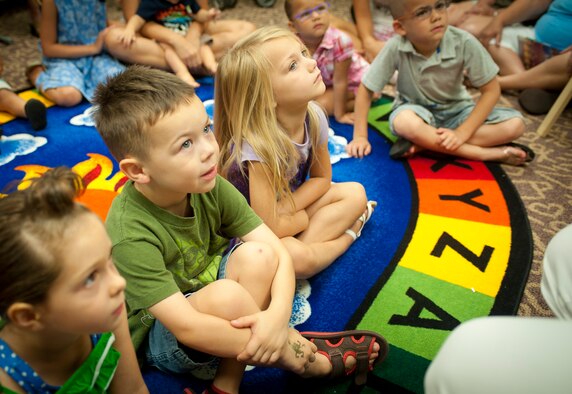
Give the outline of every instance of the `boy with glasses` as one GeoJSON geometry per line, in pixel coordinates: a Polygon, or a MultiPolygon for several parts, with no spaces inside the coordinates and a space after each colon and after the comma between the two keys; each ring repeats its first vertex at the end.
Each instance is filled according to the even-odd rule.
{"type": "Polygon", "coordinates": [[[329,115],[334,115],[336,120],[341,123],[353,124],[353,117],[355,94],[362,78],[369,65],[367,61],[354,50],[353,42],[349,35],[331,25],[332,17],[329,11],[330,4],[321,0],[285,0],[285,11],[289,20],[288,24],[291,30],[298,35],[316,61],[326,87],[326,92],[317,100],[325,109],[329,115]]]}
{"type": "Polygon", "coordinates": [[[393,26],[397,36],[389,40],[376,58],[363,78],[356,97],[354,137],[347,147],[348,153],[355,157],[362,157],[372,152],[367,137],[367,117],[373,92],[380,92],[397,69],[397,95],[389,122],[391,131],[399,137],[389,152],[392,159],[404,158],[426,149],[472,160],[495,161],[513,165],[521,165],[533,159],[534,153],[529,147],[511,142],[521,136],[525,128],[521,113],[513,109],[494,107],[500,96],[500,88],[497,79],[498,67],[482,45],[469,33],[448,25],[448,0],[396,0],[390,2],[390,10],[394,18],[393,26]],[[471,84],[481,92],[480,98],[475,104],[463,83],[465,73],[471,84]]]}

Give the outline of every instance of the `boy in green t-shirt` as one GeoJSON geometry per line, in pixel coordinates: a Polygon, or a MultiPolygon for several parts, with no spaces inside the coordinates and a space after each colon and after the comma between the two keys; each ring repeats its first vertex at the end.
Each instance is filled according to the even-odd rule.
{"type": "Polygon", "coordinates": [[[189,373],[206,379],[213,368],[213,355],[221,358],[212,387],[222,392],[237,393],[246,363],[282,367],[304,376],[339,376],[355,372],[356,380],[364,380],[369,368],[387,354],[387,342],[374,332],[352,331],[325,334],[309,333],[303,335],[288,327],[295,282],[291,258],[280,241],[254,213],[240,193],[216,173],[219,149],[213,134],[211,122],[201,102],[190,85],[184,84],[173,74],[134,65],[98,88],[95,96],[97,129],[129,180],[111,206],[106,223],[113,245],[112,253],[115,264],[127,281],[126,296],[130,329],[135,347],[147,363],[167,372],[189,373]],[[238,237],[243,243],[229,241],[238,237]]]}

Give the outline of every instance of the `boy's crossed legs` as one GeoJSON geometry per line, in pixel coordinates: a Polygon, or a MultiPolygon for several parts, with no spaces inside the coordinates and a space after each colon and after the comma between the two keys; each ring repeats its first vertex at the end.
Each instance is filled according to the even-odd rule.
{"type": "MultiPolygon", "coordinates": [[[[244,343],[244,349],[240,354],[221,359],[213,384],[217,388],[228,393],[237,393],[242,379],[245,363],[283,368],[305,377],[327,377],[333,369],[331,362],[325,355],[316,353],[317,347],[294,329],[287,327],[287,320],[283,327],[284,334],[271,330],[272,337],[283,342],[279,347],[279,354],[272,355],[260,352],[258,335],[263,336],[258,325],[265,317],[260,314],[270,305],[271,295],[271,288],[278,265],[277,255],[268,244],[256,242],[246,242],[235,249],[229,257],[225,267],[218,272],[227,278],[217,280],[191,295],[188,300],[192,307],[199,312],[226,320],[235,327],[242,326],[251,330],[250,339],[244,343]]],[[[369,358],[370,365],[378,358],[381,344],[375,343],[369,358]]],[[[343,362],[347,370],[355,368],[357,361],[355,357],[350,356],[343,362]]],[[[228,353],[221,338],[220,354],[228,353]]]]}
{"type": "MultiPolygon", "coordinates": [[[[529,153],[517,146],[511,145],[512,141],[521,136],[525,128],[524,122],[515,110],[512,116],[506,111],[509,109],[495,108],[487,120],[488,122],[479,127],[469,139],[457,147],[447,147],[455,144],[455,135],[454,126],[450,128],[442,127],[437,127],[433,114],[425,108],[415,105],[406,105],[395,110],[390,119],[390,125],[395,134],[412,143],[409,149],[401,157],[407,157],[425,149],[456,156],[470,160],[493,161],[514,165],[521,165],[530,160],[529,153]]],[[[459,124],[465,119],[459,119],[459,124]]],[[[467,116],[470,111],[466,111],[467,116]]]]}
{"type": "Polygon", "coordinates": [[[297,278],[308,278],[328,267],[334,260],[346,251],[355,239],[350,233],[358,235],[370,216],[375,204],[370,202],[371,208],[367,208],[367,199],[365,191],[361,184],[354,182],[345,182],[341,183],[332,183],[329,189],[325,194],[306,209],[309,219],[309,225],[303,232],[294,237],[281,238],[292,258],[297,278]]]}

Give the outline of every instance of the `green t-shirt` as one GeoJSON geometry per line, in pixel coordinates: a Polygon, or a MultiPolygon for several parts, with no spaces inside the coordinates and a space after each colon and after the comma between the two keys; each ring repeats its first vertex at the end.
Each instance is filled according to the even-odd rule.
{"type": "Polygon", "coordinates": [[[154,321],[147,309],[175,293],[196,291],[217,279],[217,274],[223,253],[229,245],[231,238],[243,236],[262,224],[262,220],[257,216],[240,193],[226,180],[217,175],[215,187],[209,192],[201,194],[189,194],[189,200],[192,211],[192,217],[182,217],[158,207],[137,191],[132,182],[128,182],[120,195],[115,198],[110,208],[106,222],[107,229],[113,244],[112,251],[113,259],[120,273],[127,280],[126,293],[127,309],[132,340],[136,350],[143,343],[154,321]]]}

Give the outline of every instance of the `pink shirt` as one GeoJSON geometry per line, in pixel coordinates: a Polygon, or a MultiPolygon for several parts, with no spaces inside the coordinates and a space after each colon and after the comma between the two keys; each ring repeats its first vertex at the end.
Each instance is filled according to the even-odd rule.
{"type": "Polygon", "coordinates": [[[321,43],[313,55],[321,72],[324,83],[328,87],[333,87],[334,64],[350,58],[352,59],[348,72],[348,89],[355,93],[361,81],[362,76],[368,68],[369,64],[361,55],[355,52],[352,40],[347,34],[333,27],[329,27],[325,33],[321,43]]]}

